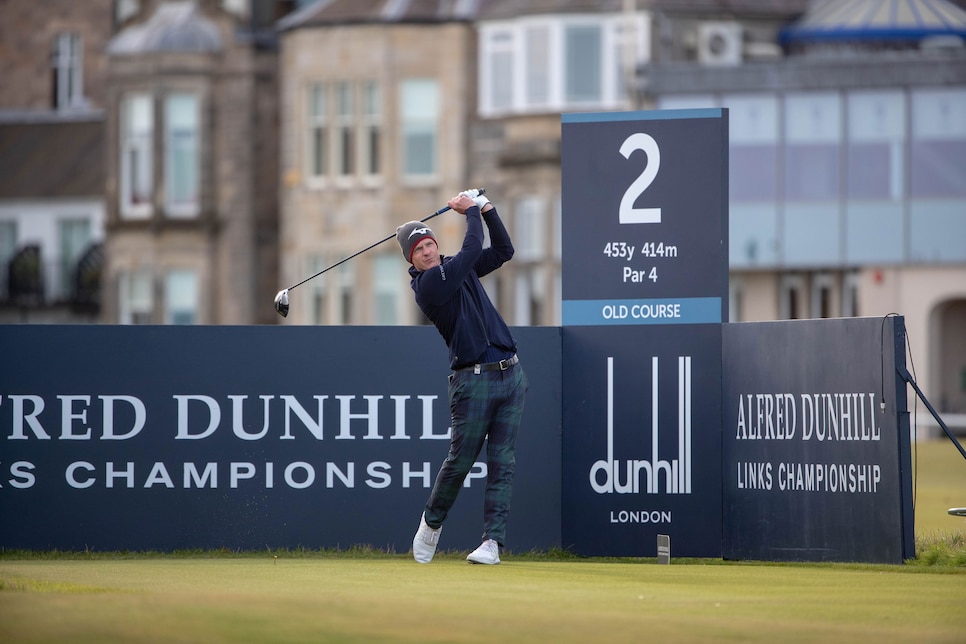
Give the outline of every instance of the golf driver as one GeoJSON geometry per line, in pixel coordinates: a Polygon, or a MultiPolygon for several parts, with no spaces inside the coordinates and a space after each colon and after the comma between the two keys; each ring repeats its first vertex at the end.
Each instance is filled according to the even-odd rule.
{"type": "MultiPolygon", "coordinates": [[[[315,278],[353,258],[395,237],[395,232],[385,238],[329,266],[309,277],[289,287],[278,292],[274,299],[275,310],[283,317],[287,317],[290,307],[288,295],[290,291],[310,280],[315,278]]],[[[422,223],[451,209],[448,205],[420,220],[422,223]]],[[[473,196],[478,196],[485,193],[485,188],[479,188],[467,191],[473,196]],[[475,191],[476,195],[471,194],[475,191]]]]}

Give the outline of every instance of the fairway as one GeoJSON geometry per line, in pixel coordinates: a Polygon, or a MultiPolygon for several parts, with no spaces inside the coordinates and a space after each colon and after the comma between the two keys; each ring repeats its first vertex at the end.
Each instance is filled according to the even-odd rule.
{"type": "MultiPolygon", "coordinates": [[[[408,554],[386,554],[360,548],[358,553],[289,552],[144,555],[111,553],[32,555],[21,558],[7,551],[0,560],[0,642],[464,642],[710,641],[813,642],[963,642],[966,631],[966,565],[918,565],[772,564],[672,559],[672,565],[657,565],[654,559],[603,560],[506,553],[500,566],[471,566],[464,562],[466,552],[443,553],[430,565],[416,565],[408,554]]],[[[918,445],[916,538],[933,533],[966,533],[966,521],[946,514],[947,507],[966,505],[966,464],[950,442],[943,440],[918,445]]]]}
{"type": "Polygon", "coordinates": [[[587,561],[550,562],[507,559],[500,567],[471,566],[453,555],[423,567],[400,555],[374,559],[330,558],[273,558],[268,557],[65,561],[5,561],[0,564],[0,642],[206,641],[211,642],[408,641],[469,642],[516,641],[712,641],[855,641],[859,639],[916,642],[961,642],[966,624],[961,598],[966,597],[966,570],[940,571],[884,566],[856,569],[833,566],[686,565],[587,561]]]}

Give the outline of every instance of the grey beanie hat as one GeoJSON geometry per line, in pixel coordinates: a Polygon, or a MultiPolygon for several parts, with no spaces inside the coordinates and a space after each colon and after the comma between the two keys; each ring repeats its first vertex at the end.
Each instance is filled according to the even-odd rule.
{"type": "Polygon", "coordinates": [[[436,241],[434,233],[425,223],[418,221],[411,221],[399,226],[396,230],[396,239],[400,246],[403,257],[410,263],[412,263],[412,253],[415,246],[423,239],[430,238],[436,241]]]}

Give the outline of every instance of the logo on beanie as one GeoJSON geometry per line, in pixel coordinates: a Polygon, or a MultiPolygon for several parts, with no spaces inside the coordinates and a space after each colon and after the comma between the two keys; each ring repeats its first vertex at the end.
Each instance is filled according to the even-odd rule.
{"type": "Polygon", "coordinates": [[[416,228],[409,234],[407,239],[411,239],[415,235],[429,234],[432,235],[430,228],[426,227],[421,228],[416,228]]]}

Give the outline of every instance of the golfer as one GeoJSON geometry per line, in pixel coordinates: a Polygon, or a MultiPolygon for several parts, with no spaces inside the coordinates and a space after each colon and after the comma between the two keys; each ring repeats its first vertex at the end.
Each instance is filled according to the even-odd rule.
{"type": "Polygon", "coordinates": [[[516,344],[505,322],[488,297],[478,278],[499,268],[514,255],[511,240],[493,204],[476,190],[462,192],[447,203],[453,210],[465,216],[467,226],[462,246],[456,256],[441,256],[433,231],[422,222],[412,221],[400,226],[395,233],[405,259],[413,265],[409,269],[416,303],[437,328],[448,346],[451,372],[447,379],[452,429],[449,451],[441,466],[423,512],[413,543],[413,556],[418,563],[429,563],[435,555],[443,523],[486,440],[487,479],[484,499],[482,544],[466,558],[471,563],[500,564],[499,552],[504,542],[515,464],[515,440],[522,415],[528,381],[516,354],[516,344]],[[489,232],[491,246],[484,249],[483,221],[489,232]]]}

